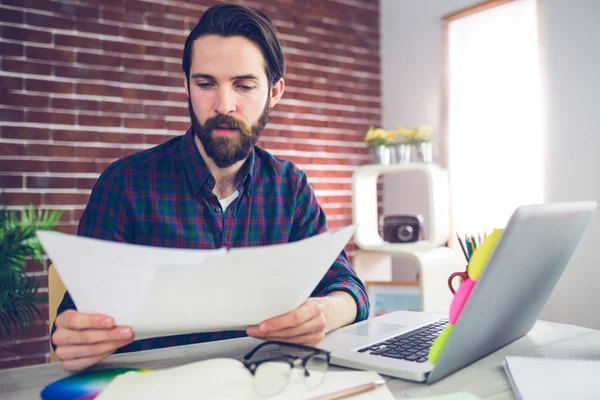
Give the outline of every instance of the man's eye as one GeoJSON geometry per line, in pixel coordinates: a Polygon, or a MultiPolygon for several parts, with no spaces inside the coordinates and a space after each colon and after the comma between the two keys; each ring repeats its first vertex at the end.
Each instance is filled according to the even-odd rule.
{"type": "Polygon", "coordinates": [[[244,85],[238,85],[237,87],[243,90],[244,91],[249,91],[253,89],[253,87],[252,86],[244,85]]]}
{"type": "Polygon", "coordinates": [[[208,82],[199,82],[201,83],[197,83],[197,86],[201,88],[205,89],[209,88],[213,86],[213,84],[208,82]]]}

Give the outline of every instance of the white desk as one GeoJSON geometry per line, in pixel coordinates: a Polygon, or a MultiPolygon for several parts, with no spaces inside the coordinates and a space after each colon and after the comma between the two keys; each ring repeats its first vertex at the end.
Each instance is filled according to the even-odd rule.
{"type": "MultiPolygon", "coordinates": [[[[542,322],[538,322],[529,334],[498,351],[431,386],[386,377],[388,386],[398,399],[413,398],[465,391],[470,392],[481,398],[497,400],[514,398],[508,381],[502,368],[502,361],[506,355],[518,355],[552,357],[563,357],[600,360],[600,331],[575,326],[542,322]]],[[[130,366],[151,368],[155,369],[174,366],[215,357],[225,357],[240,358],[259,341],[251,338],[243,338],[224,341],[184,346],[111,356],[100,365],[100,367],[130,366]]],[[[53,381],[68,376],[59,363],[17,368],[0,371],[0,398],[5,400],[14,399],[32,399],[39,398],[39,394],[43,387],[53,381]]]]}

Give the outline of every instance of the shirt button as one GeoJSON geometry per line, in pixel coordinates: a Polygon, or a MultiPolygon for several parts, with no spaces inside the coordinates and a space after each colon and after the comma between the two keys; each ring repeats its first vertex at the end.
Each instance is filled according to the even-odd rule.
{"type": "Polygon", "coordinates": [[[221,213],[221,211],[222,211],[220,207],[216,207],[215,210],[216,213],[221,213]]]}

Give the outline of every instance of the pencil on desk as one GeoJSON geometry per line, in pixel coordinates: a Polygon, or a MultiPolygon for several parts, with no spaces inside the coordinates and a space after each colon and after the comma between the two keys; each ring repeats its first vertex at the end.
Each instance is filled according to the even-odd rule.
{"type": "Polygon", "coordinates": [[[384,379],[379,379],[373,382],[364,384],[350,388],[341,390],[336,392],[315,397],[310,400],[336,400],[341,399],[361,393],[372,390],[384,385],[386,383],[384,379]]]}

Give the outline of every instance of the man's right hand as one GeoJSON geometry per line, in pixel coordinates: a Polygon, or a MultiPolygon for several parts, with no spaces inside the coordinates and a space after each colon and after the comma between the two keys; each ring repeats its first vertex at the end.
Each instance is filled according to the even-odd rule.
{"type": "Polygon", "coordinates": [[[102,360],[114,352],[119,348],[128,344],[134,340],[134,334],[131,327],[123,326],[115,326],[114,321],[111,317],[105,315],[80,313],[74,310],[67,310],[58,316],[55,321],[56,329],[52,337],[52,341],[56,347],[55,353],[63,362],[63,368],[68,371],[78,371],[86,368],[102,360]]]}

